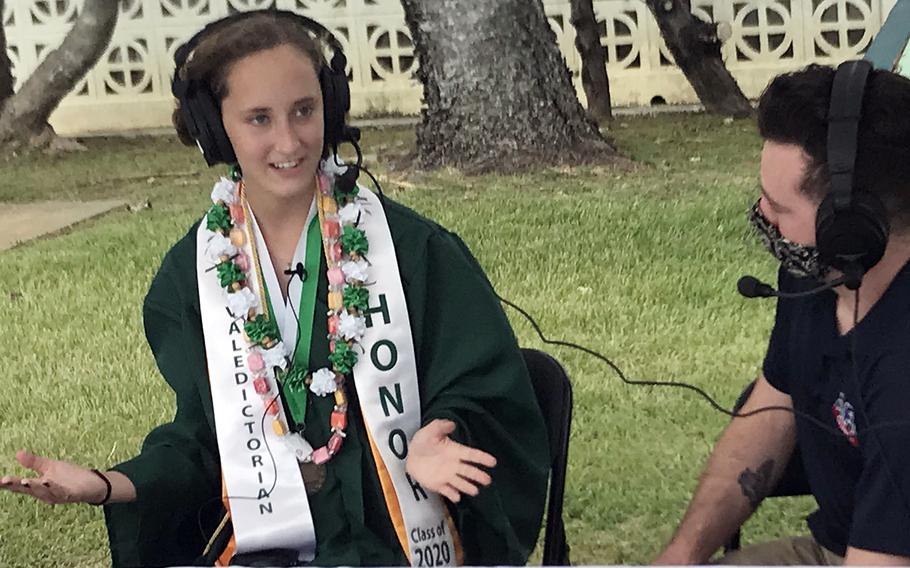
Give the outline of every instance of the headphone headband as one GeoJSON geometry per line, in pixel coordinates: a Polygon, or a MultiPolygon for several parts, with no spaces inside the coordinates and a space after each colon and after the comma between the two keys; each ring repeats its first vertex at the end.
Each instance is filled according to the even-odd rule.
{"type": "Polygon", "coordinates": [[[273,9],[260,9],[236,13],[208,23],[202,29],[192,36],[175,51],[175,81],[172,85],[172,91],[175,96],[176,78],[200,42],[210,34],[241,20],[259,15],[266,15],[278,18],[285,18],[293,20],[311,32],[319,42],[329,46],[333,50],[333,55],[339,53],[343,54],[343,49],[340,42],[331,31],[318,22],[306,16],[292,12],[273,9]]]}
{"type": "Polygon", "coordinates": [[[859,123],[861,117],[863,97],[868,75],[873,67],[867,60],[843,62],[838,68],[834,78],[828,116],[827,148],[828,160],[828,169],[831,180],[831,192],[836,211],[850,206],[853,187],[855,163],[857,151],[859,123]]]}

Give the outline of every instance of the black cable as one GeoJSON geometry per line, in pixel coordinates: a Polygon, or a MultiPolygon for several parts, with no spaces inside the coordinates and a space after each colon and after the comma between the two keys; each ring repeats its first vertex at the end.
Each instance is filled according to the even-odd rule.
{"type": "MultiPolygon", "coordinates": [[[[300,341],[299,332],[300,320],[293,303],[292,297],[289,292],[288,297],[288,302],[298,328],[298,336],[295,342],[290,359],[290,364],[293,365],[296,358],[297,349],[298,349],[300,341]]],[[[303,277],[295,272],[288,281],[288,287],[292,281],[295,275],[299,277],[303,286],[303,277]]]]}
{"type": "Polygon", "coordinates": [[[357,159],[355,163],[339,162],[339,157],[337,151],[337,147],[334,148],[333,161],[336,166],[343,166],[356,168],[357,172],[365,172],[371,180],[377,190],[379,199],[384,203],[385,196],[380,184],[376,177],[367,167],[363,165],[363,156],[362,151],[358,143],[353,140],[347,142],[354,147],[356,153],[357,159]]]}
{"type": "Polygon", "coordinates": [[[537,323],[529,313],[514,303],[500,296],[493,290],[494,295],[503,303],[509,306],[517,311],[528,320],[541,340],[546,344],[567,347],[581,351],[602,361],[608,365],[625,384],[640,386],[660,386],[681,388],[693,391],[702,397],[717,411],[732,418],[744,418],[771,411],[784,411],[792,413],[796,417],[801,418],[838,437],[845,437],[844,433],[828,425],[811,415],[786,406],[767,406],[743,413],[728,410],[715,401],[709,394],[699,387],[685,382],[669,381],[635,380],[627,378],[623,372],[613,361],[596,351],[587,347],[563,340],[553,340],[546,337],[537,323]]]}
{"type": "MultiPolygon", "coordinates": [[[[592,356],[607,364],[625,384],[637,386],[655,386],[674,387],[693,391],[706,400],[713,409],[732,418],[745,418],[772,411],[783,411],[788,412],[813,424],[823,430],[837,437],[846,437],[844,433],[826,424],[817,418],[811,415],[786,406],[766,406],[747,412],[737,412],[731,411],[722,406],[704,390],[698,386],[683,382],[675,381],[660,381],[628,379],[620,368],[611,360],[595,350],[571,342],[560,340],[551,340],[544,335],[541,328],[528,312],[514,303],[500,296],[490,283],[490,288],[499,301],[509,306],[517,311],[528,320],[541,340],[546,344],[562,346],[572,348],[592,356]]],[[[373,174],[360,165],[362,157],[359,147],[356,143],[352,143],[358,152],[358,164],[354,166],[367,173],[378,191],[380,198],[384,197],[380,184],[373,174]]],[[[910,421],[893,422],[878,424],[866,429],[870,431],[900,424],[905,426],[910,425],[910,421]]],[[[335,159],[337,165],[346,165],[337,163],[337,153],[335,159]]]]}
{"type": "Polygon", "coordinates": [[[332,156],[333,162],[336,166],[345,166],[349,168],[351,167],[355,168],[359,173],[363,168],[363,156],[362,151],[358,143],[354,140],[350,140],[349,143],[354,149],[356,154],[356,162],[352,164],[344,161],[339,161],[339,158],[337,146],[334,147],[332,156]]]}
{"type": "MultiPolygon", "coordinates": [[[[263,498],[269,498],[277,485],[277,463],[269,445],[267,436],[265,434],[264,423],[269,410],[279,398],[275,396],[263,412],[260,427],[261,435],[273,467],[273,482],[263,498]]],[[[197,512],[197,523],[204,541],[208,539],[205,532],[202,522],[202,514],[205,508],[213,502],[222,500],[226,497],[218,496],[205,501],[199,508],[197,512]]],[[[227,500],[259,500],[263,497],[257,496],[253,497],[249,496],[227,495],[227,500]]]]}
{"type": "MultiPolygon", "coordinates": [[[[263,412],[260,424],[260,432],[270,460],[272,464],[273,474],[273,482],[271,486],[264,496],[266,498],[271,496],[277,484],[277,462],[268,442],[268,438],[265,434],[264,424],[269,411],[277,402],[278,398],[277,394],[266,407],[263,412]]],[[[205,508],[213,502],[220,501],[224,498],[220,496],[204,501],[197,511],[197,523],[204,541],[207,539],[202,520],[202,515],[205,508]]],[[[287,300],[299,329],[299,317],[294,307],[292,299],[289,295],[287,300]]],[[[260,500],[259,496],[255,497],[245,496],[228,495],[226,499],[251,500],[260,500]]],[[[299,342],[299,338],[295,344],[291,359],[291,364],[293,364],[299,342]]],[[[276,376],[276,387],[280,393],[280,387],[276,376]]],[[[300,276],[295,272],[291,277],[289,284],[293,279],[294,275],[300,276]]]]}
{"type": "Polygon", "coordinates": [[[373,183],[377,190],[378,195],[380,199],[384,201],[385,197],[380,184],[376,177],[365,167],[359,167],[360,171],[362,171],[366,173],[373,183]]]}

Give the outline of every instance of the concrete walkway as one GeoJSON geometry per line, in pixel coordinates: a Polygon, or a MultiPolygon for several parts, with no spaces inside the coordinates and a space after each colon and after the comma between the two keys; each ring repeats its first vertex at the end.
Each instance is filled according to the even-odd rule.
{"type": "Polygon", "coordinates": [[[117,208],[125,206],[126,202],[121,200],[105,200],[103,201],[73,202],[55,201],[21,204],[0,203],[0,226],[3,230],[0,234],[0,252],[18,244],[40,236],[56,232],[78,222],[86,220],[117,208]]]}

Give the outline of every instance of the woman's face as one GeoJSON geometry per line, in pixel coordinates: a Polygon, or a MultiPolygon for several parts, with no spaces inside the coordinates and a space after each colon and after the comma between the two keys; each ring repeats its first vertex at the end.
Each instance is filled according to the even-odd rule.
{"type": "Polygon", "coordinates": [[[317,73],[312,62],[300,51],[288,44],[249,55],[233,64],[226,78],[228,95],[222,100],[221,107],[224,126],[243,172],[244,181],[251,195],[282,201],[304,195],[314,187],[314,179],[323,148],[323,102],[317,73]]]}

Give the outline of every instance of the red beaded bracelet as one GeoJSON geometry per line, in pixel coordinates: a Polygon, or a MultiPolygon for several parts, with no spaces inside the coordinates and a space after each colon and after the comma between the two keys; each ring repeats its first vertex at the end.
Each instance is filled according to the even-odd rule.
{"type": "Polygon", "coordinates": [[[106,493],[104,497],[100,502],[94,503],[88,503],[95,506],[101,506],[106,504],[109,500],[111,496],[112,492],[112,485],[110,481],[106,476],[96,469],[91,469],[92,472],[102,479],[106,486],[106,493]]]}

